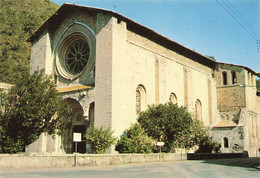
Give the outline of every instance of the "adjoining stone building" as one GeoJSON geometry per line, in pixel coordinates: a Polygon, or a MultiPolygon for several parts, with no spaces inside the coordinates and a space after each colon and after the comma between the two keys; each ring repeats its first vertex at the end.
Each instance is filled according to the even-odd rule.
{"type": "Polygon", "coordinates": [[[259,131],[260,131],[259,112],[260,111],[259,106],[260,106],[259,99],[259,92],[257,97],[256,85],[255,72],[246,67],[230,64],[221,63],[217,63],[217,76],[215,77],[217,84],[217,101],[218,105],[219,117],[218,121],[212,126],[211,133],[215,140],[222,143],[222,152],[235,152],[245,150],[249,151],[250,156],[259,156],[259,151],[258,151],[260,142],[259,131]]]}
{"type": "MultiPolygon", "coordinates": [[[[256,72],[246,67],[230,64],[219,63],[185,47],[117,13],[106,10],[70,4],[63,4],[56,13],[47,20],[28,40],[32,42],[31,63],[31,72],[41,69],[45,69],[46,73],[53,76],[57,85],[57,89],[71,106],[73,111],[71,127],[67,129],[66,134],[60,137],[53,138],[44,134],[34,143],[27,148],[29,152],[72,153],[75,149],[72,139],[72,132],[84,132],[88,127],[97,126],[110,126],[115,132],[115,136],[119,137],[131,124],[135,122],[139,112],[145,110],[148,105],[163,103],[170,101],[186,107],[188,111],[197,116],[205,125],[209,127],[214,138],[221,143],[223,152],[233,152],[232,147],[236,144],[243,149],[248,150],[251,156],[256,156],[256,151],[259,146],[259,99],[256,95],[255,78],[256,72]]],[[[80,153],[90,152],[88,145],[82,142],[79,148],[80,153]]],[[[113,146],[108,152],[114,152],[113,146]]]]}

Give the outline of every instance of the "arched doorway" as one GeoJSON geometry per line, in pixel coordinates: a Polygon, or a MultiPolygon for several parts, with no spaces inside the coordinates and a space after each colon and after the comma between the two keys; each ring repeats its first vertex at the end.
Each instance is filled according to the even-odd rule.
{"type": "Polygon", "coordinates": [[[66,98],[65,100],[69,105],[71,108],[71,113],[69,117],[71,117],[71,121],[69,125],[68,125],[64,134],[62,138],[62,143],[64,150],[67,154],[75,152],[75,142],[73,142],[73,134],[74,132],[79,133],[81,133],[82,137],[82,142],[78,142],[77,145],[77,152],[82,153],[86,153],[86,142],[83,141],[83,136],[86,131],[86,130],[89,125],[88,119],[87,121],[84,116],[83,117],[84,112],[82,107],[78,101],[74,99],[70,98],[66,98]]]}

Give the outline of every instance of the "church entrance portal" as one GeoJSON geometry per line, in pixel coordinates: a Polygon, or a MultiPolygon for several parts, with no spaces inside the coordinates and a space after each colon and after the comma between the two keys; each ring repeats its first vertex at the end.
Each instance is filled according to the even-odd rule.
{"type": "Polygon", "coordinates": [[[84,134],[89,126],[93,126],[94,120],[94,104],[90,103],[92,104],[89,107],[89,115],[88,117],[84,116],[84,112],[82,107],[80,103],[76,100],[71,98],[68,98],[64,100],[68,103],[71,108],[71,113],[69,117],[71,117],[71,122],[66,129],[66,130],[62,137],[62,143],[64,151],[68,154],[72,153],[76,151],[76,145],[74,141],[73,143],[73,134],[74,132],[79,133],[81,133],[82,137],[81,139],[82,141],[77,143],[77,152],[80,153],[85,153],[89,150],[86,149],[86,143],[83,138],[84,134]]]}
{"type": "MultiPolygon", "coordinates": [[[[84,140],[83,136],[86,130],[86,127],[83,125],[77,125],[73,126],[73,134],[74,132],[79,133],[81,133],[81,137],[82,135],[81,139],[82,141],[81,142],[78,142],[77,145],[77,152],[80,153],[86,153],[86,142],[83,141],[83,139],[84,140]]],[[[71,152],[75,152],[76,150],[76,144],[74,141],[73,144],[73,151],[71,152]]]]}

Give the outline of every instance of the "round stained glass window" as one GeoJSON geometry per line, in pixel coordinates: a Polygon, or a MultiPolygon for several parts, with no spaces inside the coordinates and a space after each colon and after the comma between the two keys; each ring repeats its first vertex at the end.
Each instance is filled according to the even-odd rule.
{"type": "Polygon", "coordinates": [[[83,40],[75,40],[67,49],[66,55],[65,58],[65,64],[68,71],[70,73],[73,75],[76,75],[80,73],[84,69],[87,64],[89,57],[90,54],[90,50],[89,46],[87,42],[83,40]]]}

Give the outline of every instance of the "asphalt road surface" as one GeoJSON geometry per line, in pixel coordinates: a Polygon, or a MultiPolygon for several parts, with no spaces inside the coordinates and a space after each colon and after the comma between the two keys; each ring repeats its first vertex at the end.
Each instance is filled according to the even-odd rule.
{"type": "Polygon", "coordinates": [[[228,177],[245,178],[255,178],[260,177],[259,165],[260,163],[260,158],[243,158],[241,159],[222,159],[210,160],[188,161],[162,162],[158,163],[140,164],[132,164],[112,166],[91,166],[87,167],[65,168],[38,169],[18,170],[0,170],[0,178],[42,178],[46,177],[50,178],[59,177],[65,178],[84,177],[129,177],[133,178],[146,177],[193,177],[207,177],[214,178],[212,177],[224,178],[228,177]]]}

